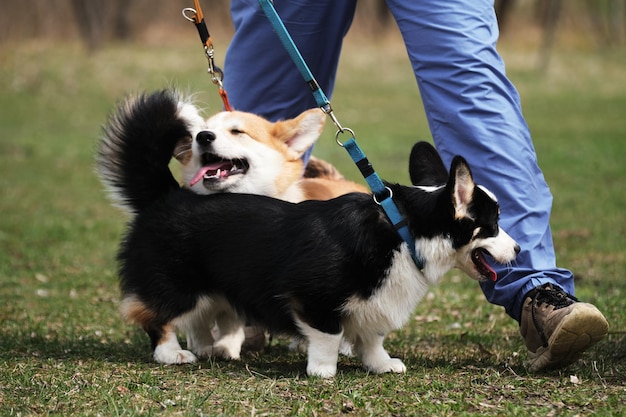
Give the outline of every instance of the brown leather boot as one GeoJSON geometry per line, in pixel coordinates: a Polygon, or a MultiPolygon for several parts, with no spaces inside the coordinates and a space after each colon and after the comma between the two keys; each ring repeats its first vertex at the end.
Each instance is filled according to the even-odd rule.
{"type": "Polygon", "coordinates": [[[574,297],[566,293],[560,288],[551,284],[546,284],[529,291],[524,300],[520,324],[520,332],[528,349],[529,369],[533,372],[564,367],[577,360],[585,350],[603,338],[608,333],[608,322],[599,310],[592,304],[580,302],[574,297]]]}

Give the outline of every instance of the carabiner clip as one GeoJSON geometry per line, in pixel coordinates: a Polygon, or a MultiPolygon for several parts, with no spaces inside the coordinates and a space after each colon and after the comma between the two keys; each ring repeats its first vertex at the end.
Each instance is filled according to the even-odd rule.
{"type": "Polygon", "coordinates": [[[199,16],[196,10],[192,8],[185,8],[182,10],[182,14],[185,19],[195,24],[200,22],[195,19],[199,16]],[[191,17],[186,13],[192,13],[191,17]]]}
{"type": "Polygon", "coordinates": [[[339,140],[339,135],[344,133],[346,132],[350,133],[352,139],[353,138],[355,137],[355,134],[353,130],[349,128],[340,128],[340,130],[337,130],[336,134],[335,135],[335,140],[338,145],[342,147],[344,147],[344,143],[339,140]]]}
{"type": "MultiPolygon", "coordinates": [[[[385,186],[385,190],[388,191],[389,195],[385,198],[382,200],[393,198],[393,193],[391,189],[387,186],[385,186]]],[[[373,199],[374,201],[377,205],[381,205],[382,204],[381,201],[378,200],[375,194],[372,194],[373,199]]]]}
{"type": "Polygon", "coordinates": [[[343,133],[344,129],[339,122],[332,109],[330,102],[326,102],[326,104],[320,107],[323,112],[330,117],[332,121],[338,129],[339,132],[343,133]]]}
{"type": "Polygon", "coordinates": [[[224,76],[223,72],[219,67],[212,65],[210,65],[208,71],[211,76],[211,78],[213,83],[221,88],[223,86],[222,83],[224,76]]]}

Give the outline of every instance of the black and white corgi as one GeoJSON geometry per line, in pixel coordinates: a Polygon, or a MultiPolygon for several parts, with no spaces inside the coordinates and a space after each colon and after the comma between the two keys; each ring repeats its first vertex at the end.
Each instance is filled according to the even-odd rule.
{"type": "Polygon", "coordinates": [[[476,280],[495,279],[495,273],[486,260],[485,253],[498,263],[511,263],[520,248],[498,225],[499,208],[494,195],[473,181],[469,166],[460,155],[453,159],[449,175],[434,147],[424,142],[416,143],[410,155],[410,174],[414,186],[388,185],[414,239],[415,248],[426,261],[423,270],[416,268],[408,248],[373,197],[363,193],[352,193],[326,201],[308,201],[293,203],[259,195],[228,193],[201,195],[178,184],[167,166],[180,138],[191,136],[190,126],[178,117],[162,117],[155,126],[152,136],[117,135],[115,131],[121,120],[111,120],[98,149],[97,164],[102,181],[135,213],[118,253],[123,315],[149,333],[155,361],[168,364],[194,362],[199,357],[217,355],[231,359],[239,359],[246,321],[264,326],[274,333],[295,334],[307,340],[307,374],[328,378],[336,375],[338,354],[343,338],[350,342],[366,369],[375,373],[407,371],[401,359],[391,358],[382,345],[386,335],[406,322],[420,299],[447,271],[456,266],[476,280]],[[177,329],[187,332],[187,351],[180,346],[176,336],[177,329]],[[210,332],[215,324],[219,334],[210,332]]]}

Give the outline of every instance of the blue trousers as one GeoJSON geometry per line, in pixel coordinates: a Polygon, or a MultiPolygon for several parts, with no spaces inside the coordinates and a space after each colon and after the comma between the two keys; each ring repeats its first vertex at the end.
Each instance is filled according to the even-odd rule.
{"type": "MultiPolygon", "coordinates": [[[[501,208],[501,225],[523,248],[512,266],[493,265],[498,273],[498,281],[481,283],[482,290],[490,302],[504,307],[509,315],[519,321],[524,295],[534,287],[547,283],[556,284],[570,294],[574,293],[573,274],[568,270],[557,268],[549,224],[552,196],[539,167],[527,124],[523,118],[518,93],[506,76],[504,64],[495,47],[498,37],[498,28],[492,0],[386,0],[401,31],[420,91],[434,142],[447,166],[456,154],[464,156],[472,167],[476,182],[488,187],[498,198],[501,208]]],[[[231,0],[231,13],[236,32],[226,54],[224,83],[233,108],[258,114],[273,120],[294,117],[306,109],[317,107],[310,91],[255,0],[231,0]]],[[[275,0],[274,5],[319,84],[329,98],[332,94],[343,38],[352,23],[357,0],[275,0]]]]}

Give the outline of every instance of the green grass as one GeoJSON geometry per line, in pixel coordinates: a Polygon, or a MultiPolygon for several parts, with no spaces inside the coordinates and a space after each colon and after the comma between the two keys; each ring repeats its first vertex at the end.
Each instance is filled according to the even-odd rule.
{"type": "MultiPolygon", "coordinates": [[[[596,304],[608,317],[612,332],[580,361],[564,370],[541,375],[528,374],[524,365],[526,353],[515,323],[499,308],[486,302],[477,285],[457,272],[450,273],[419,305],[411,322],[390,336],[386,346],[392,354],[403,358],[409,370],[405,375],[367,375],[354,359],[341,358],[338,377],[329,382],[305,377],[305,356],[287,351],[285,340],[276,340],[267,352],[232,363],[217,359],[186,366],[161,366],[151,362],[148,339],[140,330],[123,323],[117,313],[119,299],[114,256],[125,222],[124,215],[109,204],[93,171],[93,148],[107,113],[124,94],[172,85],[195,92],[211,113],[221,107],[215,90],[205,73],[206,62],[193,37],[187,42],[153,46],[112,46],[88,56],[76,45],[17,44],[0,50],[0,393],[0,415],[427,415],[622,415],[626,410],[626,258],[625,253],[626,161],[626,79],[624,50],[599,53],[568,51],[557,54],[547,75],[535,74],[528,65],[534,56],[503,44],[510,75],[519,88],[542,167],[554,193],[553,231],[560,263],[576,272],[578,297],[596,304]]],[[[406,183],[408,150],[415,140],[430,138],[415,84],[401,46],[383,43],[370,45],[367,50],[351,44],[346,47],[332,103],[342,124],[355,130],[358,141],[384,178],[406,183]]],[[[351,160],[334,141],[334,129],[328,125],[315,153],[335,163],[348,177],[360,180],[351,160]]]]}

